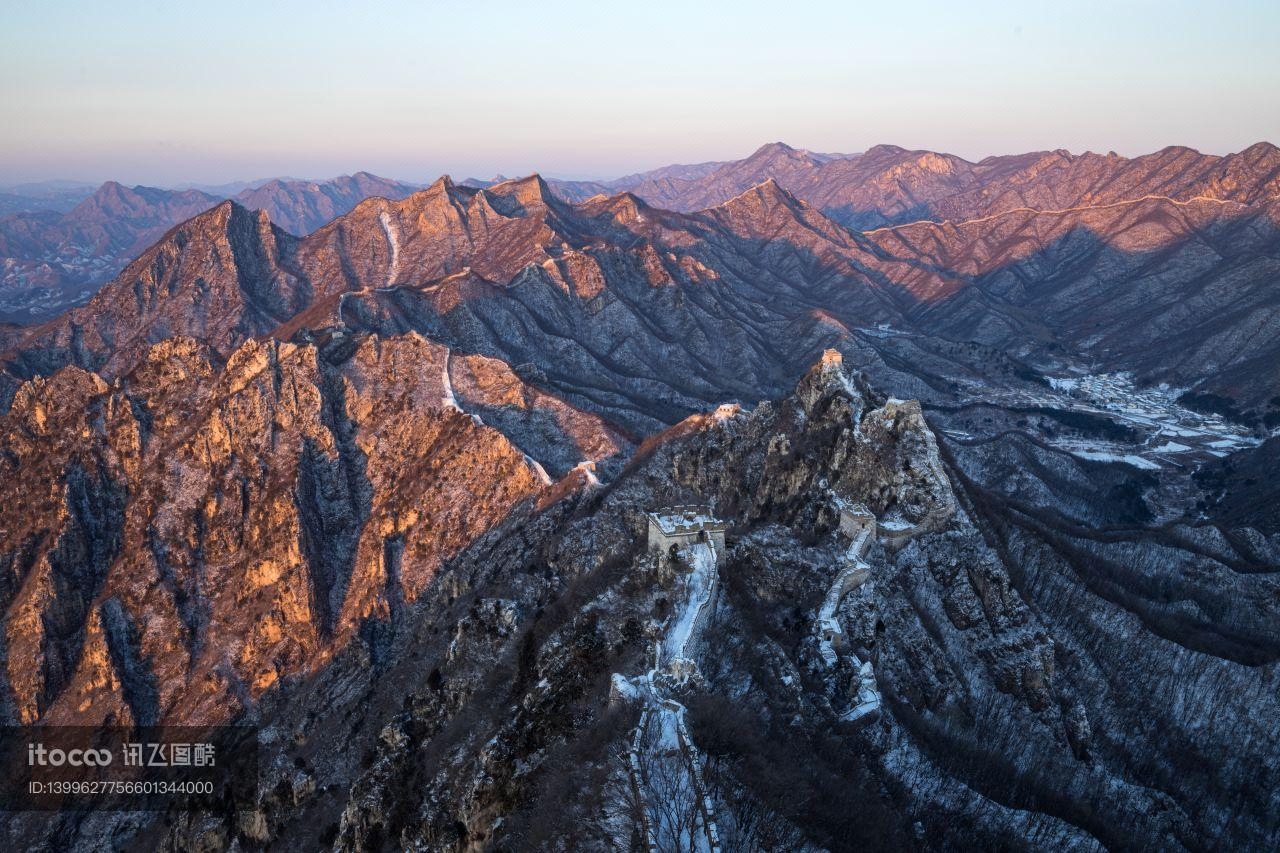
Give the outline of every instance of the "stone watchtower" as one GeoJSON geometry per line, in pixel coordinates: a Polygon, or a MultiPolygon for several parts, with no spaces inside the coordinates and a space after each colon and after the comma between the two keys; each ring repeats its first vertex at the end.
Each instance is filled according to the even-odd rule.
{"type": "Polygon", "coordinates": [[[727,526],[724,522],[712,516],[708,508],[697,506],[674,506],[647,513],[648,548],[664,557],[669,555],[672,547],[707,542],[713,544],[717,565],[723,564],[725,552],[725,533],[727,526]]]}
{"type": "Polygon", "coordinates": [[[855,503],[836,495],[835,504],[839,514],[839,529],[841,534],[852,541],[864,533],[869,537],[874,536],[877,526],[876,516],[862,503],[855,503]]]}

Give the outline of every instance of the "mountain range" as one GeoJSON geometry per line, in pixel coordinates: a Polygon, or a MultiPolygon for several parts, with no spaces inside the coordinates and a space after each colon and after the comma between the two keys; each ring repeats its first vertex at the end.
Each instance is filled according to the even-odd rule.
{"type": "Polygon", "coordinates": [[[629,849],[651,833],[677,849],[723,835],[726,849],[854,849],[862,847],[1265,848],[1279,834],[1280,531],[1271,512],[1280,403],[1280,151],[1264,143],[1222,158],[1174,147],[1140,158],[1044,152],[979,161],[879,145],[859,155],[819,155],[773,143],[745,159],[631,175],[620,185],[522,179],[389,187],[368,175],[334,187],[267,184],[240,201],[103,188],[75,219],[105,244],[133,239],[110,224],[129,217],[160,235],[89,299],[36,326],[0,326],[0,597],[4,617],[0,711],[7,723],[247,722],[263,732],[262,785],[254,810],[159,817],[136,813],[15,817],[5,828],[15,842],[317,849],[629,849]],[[727,547],[652,553],[648,514],[679,503],[723,520],[727,547]],[[871,539],[841,538],[853,505],[875,516],[871,539]],[[199,210],[166,230],[158,221],[188,204],[199,210]]]}
{"type": "MultiPolygon", "coordinates": [[[[1057,151],[988,158],[974,164],[955,156],[882,145],[860,154],[820,154],[772,142],[743,160],[669,166],[605,182],[549,180],[552,191],[563,200],[580,203],[594,196],[628,191],[656,207],[687,213],[714,206],[770,178],[844,226],[861,230],[917,220],[960,222],[1019,210],[1060,211],[1136,201],[1145,195],[1186,202],[1203,199],[1251,205],[1275,196],[1280,185],[1280,159],[1274,146],[1263,142],[1237,154],[1218,157],[1175,146],[1137,158],[1057,151]]],[[[0,318],[24,323],[46,318],[86,297],[170,226],[217,202],[219,197],[200,190],[128,189],[110,182],[68,212],[57,206],[0,219],[0,254],[5,268],[0,283],[0,318]]],[[[291,233],[304,236],[369,197],[404,198],[418,187],[364,173],[321,182],[278,179],[245,186],[230,197],[248,208],[267,210],[275,223],[291,233]]],[[[40,198],[75,198],[78,188],[48,188],[37,194],[40,198]]],[[[467,180],[462,186],[485,187],[501,181],[467,180]]]]}
{"type": "Polygon", "coordinates": [[[1201,198],[1252,204],[1275,197],[1280,190],[1280,150],[1266,142],[1225,157],[1205,155],[1188,148],[1173,147],[1135,158],[1087,153],[1078,156],[1062,150],[985,158],[975,164],[951,155],[880,144],[859,155],[818,155],[775,142],[762,147],[745,160],[721,164],[707,173],[666,177],[652,182],[643,177],[611,189],[633,191],[655,206],[687,212],[719,204],[771,176],[786,189],[844,225],[861,230],[916,220],[969,220],[1020,209],[1057,210],[1134,201],[1147,195],[1183,201],[1201,198]]]}
{"type": "Polygon", "coordinates": [[[50,181],[0,186],[0,218],[14,214],[47,211],[66,212],[92,193],[96,186],[75,181],[50,181]]]}
{"type": "MultiPolygon", "coordinates": [[[[707,289],[687,286],[716,282],[716,299],[749,298],[756,306],[736,324],[755,328],[737,347],[724,391],[780,391],[802,363],[835,339],[853,339],[879,351],[904,344],[856,331],[885,323],[902,331],[993,346],[1046,368],[1097,364],[1134,372],[1142,383],[1166,382],[1232,401],[1239,411],[1261,419],[1276,397],[1275,290],[1264,285],[1276,276],[1276,148],[1258,146],[1237,157],[1187,164],[1177,151],[1094,175],[1089,194],[1107,199],[1095,205],[1069,204],[1084,183],[1066,161],[1053,154],[1054,168],[1035,171],[1049,186],[1019,192],[1068,206],[1041,210],[1013,204],[1005,192],[965,196],[986,199],[963,220],[919,221],[861,231],[846,227],[770,178],[703,212],[662,211],[627,191],[570,205],[537,175],[478,189],[444,179],[402,200],[370,199],[302,240],[229,201],[185,223],[138,257],[99,298],[28,334],[21,359],[46,370],[68,361],[95,369],[107,361],[127,367],[134,346],[192,333],[225,354],[246,337],[298,326],[292,316],[314,325],[369,308],[381,322],[435,329],[461,313],[500,311],[501,317],[485,316],[464,338],[468,347],[529,362],[537,348],[522,349],[517,331],[554,322],[563,337],[602,336],[585,350],[581,372],[595,369],[605,347],[603,330],[620,314],[644,328],[669,311],[663,300],[679,294],[682,315],[705,328],[725,318],[723,304],[700,304],[707,289]],[[462,275],[461,295],[501,286],[511,299],[466,298],[445,308],[431,305],[440,277],[462,275]],[[1152,177],[1168,195],[1143,191],[1114,202],[1129,169],[1152,177]],[[595,318],[592,299],[626,286],[635,293],[595,318]],[[788,354],[769,352],[780,329],[805,345],[788,354]],[[547,290],[573,297],[553,313],[545,303],[547,290]],[[429,319],[402,315],[424,307],[439,316],[429,319]]],[[[618,333],[650,363],[666,364],[662,350],[648,351],[647,336],[618,333]]],[[[908,156],[917,178],[941,155],[908,156]]],[[[704,349],[723,342],[695,337],[685,347],[704,349]]],[[[913,373],[929,369],[916,358],[913,373]]],[[[937,206],[962,206],[955,197],[937,206]]],[[[926,191],[912,183],[914,199],[926,191]]]]}

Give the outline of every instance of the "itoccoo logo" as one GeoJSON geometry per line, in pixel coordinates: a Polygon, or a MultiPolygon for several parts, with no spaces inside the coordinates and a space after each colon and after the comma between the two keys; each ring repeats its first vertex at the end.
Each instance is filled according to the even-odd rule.
{"type": "Polygon", "coordinates": [[[64,750],[57,748],[47,749],[43,743],[28,743],[28,766],[106,766],[112,764],[113,756],[109,749],[78,749],[64,750]]]}

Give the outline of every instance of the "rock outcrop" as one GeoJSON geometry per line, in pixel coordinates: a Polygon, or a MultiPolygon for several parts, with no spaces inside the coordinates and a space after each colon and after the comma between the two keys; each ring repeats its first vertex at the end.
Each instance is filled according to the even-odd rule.
{"type": "Polygon", "coordinates": [[[449,351],[414,334],[387,340],[371,337],[321,347],[268,341],[244,343],[219,366],[205,347],[180,339],[150,347],[131,376],[113,385],[74,366],[22,386],[0,424],[4,442],[2,500],[7,506],[0,542],[4,568],[9,712],[14,719],[96,723],[111,717],[166,721],[226,719],[277,681],[313,671],[372,622],[386,622],[418,597],[444,563],[524,501],[536,501],[550,483],[542,463],[562,474],[573,466],[545,449],[565,446],[604,462],[625,444],[607,425],[501,372],[494,378],[466,359],[465,395],[453,397],[449,351]],[[548,414],[534,429],[509,424],[512,435],[529,437],[525,449],[459,406],[474,397],[500,413],[508,396],[548,414]]]}

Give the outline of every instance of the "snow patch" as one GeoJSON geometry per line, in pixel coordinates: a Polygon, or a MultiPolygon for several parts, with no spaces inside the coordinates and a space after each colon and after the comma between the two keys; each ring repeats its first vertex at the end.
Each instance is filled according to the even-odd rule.
{"type": "Polygon", "coordinates": [[[442,380],[443,394],[441,404],[442,408],[451,408],[458,411],[463,411],[458,404],[454,391],[449,373],[449,354],[446,355],[442,369],[442,380]]]}
{"type": "Polygon", "coordinates": [[[1115,462],[1125,463],[1142,470],[1160,470],[1159,465],[1134,454],[1120,454],[1103,451],[1073,450],[1072,454],[1080,458],[1094,461],[1115,462]]]}
{"type": "Polygon", "coordinates": [[[619,673],[614,673],[611,678],[611,686],[613,694],[628,700],[634,700],[641,698],[641,691],[632,681],[619,673]]]}
{"type": "Polygon", "coordinates": [[[1168,442],[1157,447],[1153,448],[1153,452],[1162,453],[1171,453],[1186,452],[1191,449],[1186,445],[1175,442],[1168,442]]]}
{"type": "Polygon", "coordinates": [[[550,485],[554,483],[541,464],[527,454],[524,454],[524,460],[534,471],[544,485],[550,485]]]}
{"type": "Polygon", "coordinates": [[[391,252],[390,264],[387,279],[387,287],[393,285],[398,275],[399,263],[399,243],[393,222],[388,212],[384,210],[379,215],[379,220],[387,239],[391,252]]]}

